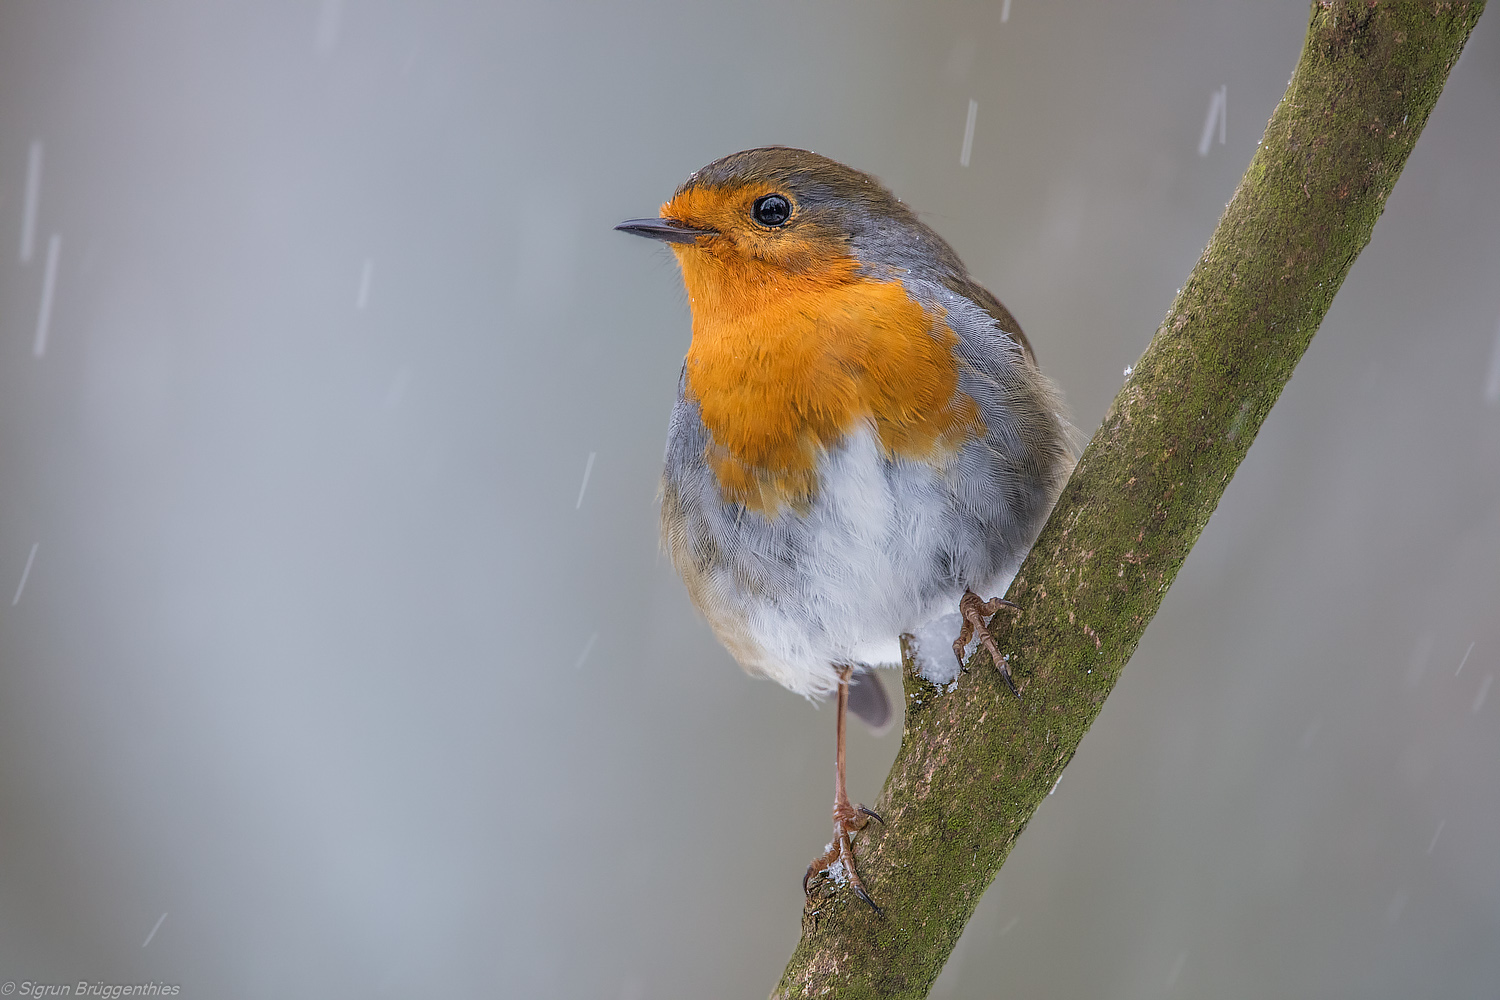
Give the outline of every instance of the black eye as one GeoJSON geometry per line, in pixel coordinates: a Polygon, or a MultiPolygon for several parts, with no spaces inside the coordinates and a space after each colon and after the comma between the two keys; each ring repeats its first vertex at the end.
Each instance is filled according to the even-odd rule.
{"type": "Polygon", "coordinates": [[[754,203],[752,211],[755,219],[761,224],[772,227],[777,227],[785,223],[791,214],[792,208],[788,199],[780,194],[770,194],[757,199],[754,203]]]}

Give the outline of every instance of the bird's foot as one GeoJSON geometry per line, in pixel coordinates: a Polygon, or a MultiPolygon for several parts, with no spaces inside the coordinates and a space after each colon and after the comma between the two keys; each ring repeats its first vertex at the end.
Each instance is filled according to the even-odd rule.
{"type": "Polygon", "coordinates": [[[1017,605],[999,597],[984,601],[967,589],[960,600],[959,610],[963,620],[961,632],[953,647],[961,669],[963,669],[964,649],[976,634],[980,643],[990,652],[993,663],[1012,692],[1019,698],[1020,693],[1009,668],[1008,660],[1000,651],[991,634],[985,618],[991,618],[1003,608],[1019,609],[1017,605]]]}
{"type": "Polygon", "coordinates": [[[839,885],[847,884],[856,895],[883,917],[883,910],[876,904],[863,885],[856,867],[851,839],[873,819],[884,825],[884,820],[874,811],[862,805],[856,806],[846,801],[834,804],[834,838],[827,851],[809,865],[803,881],[804,891],[811,900],[813,893],[813,880],[815,875],[822,874],[831,878],[839,885]]]}

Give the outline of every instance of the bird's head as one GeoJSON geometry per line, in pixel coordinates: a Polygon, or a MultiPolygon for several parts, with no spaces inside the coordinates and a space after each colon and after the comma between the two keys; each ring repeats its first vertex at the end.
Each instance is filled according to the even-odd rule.
{"type": "Polygon", "coordinates": [[[731,154],[695,172],[662,207],[658,218],[630,220],[615,228],[669,243],[679,260],[695,316],[720,313],[741,314],[775,306],[779,299],[872,277],[887,279],[913,267],[962,273],[962,266],[947,245],[873,177],[815,153],[785,147],[764,147],[731,154]]]}

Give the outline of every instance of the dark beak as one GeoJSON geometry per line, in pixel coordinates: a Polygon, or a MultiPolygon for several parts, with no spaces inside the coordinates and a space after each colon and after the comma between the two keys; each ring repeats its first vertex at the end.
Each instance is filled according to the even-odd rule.
{"type": "Polygon", "coordinates": [[[648,238],[674,243],[694,243],[699,236],[714,234],[715,230],[690,228],[675,220],[656,218],[627,220],[613,227],[617,230],[648,238]]]}

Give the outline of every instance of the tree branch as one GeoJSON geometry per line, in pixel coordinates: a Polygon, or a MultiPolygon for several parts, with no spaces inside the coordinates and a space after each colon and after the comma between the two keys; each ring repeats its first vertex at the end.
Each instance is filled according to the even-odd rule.
{"type": "Polygon", "coordinates": [[[931,687],[905,663],[906,729],[877,808],[889,825],[867,827],[858,845],[862,878],[885,909],[883,918],[848,893],[825,883],[803,916],[803,936],[773,997],[925,997],[975,907],[1033,812],[1075,752],[1362,248],[1481,10],[1484,1],[1324,0],[1314,3],[1303,54],[1264,138],[1202,257],[1085,452],[1008,596],[1025,610],[998,637],[1023,688],[1020,701],[1006,690],[982,651],[953,694],[931,687]]]}

